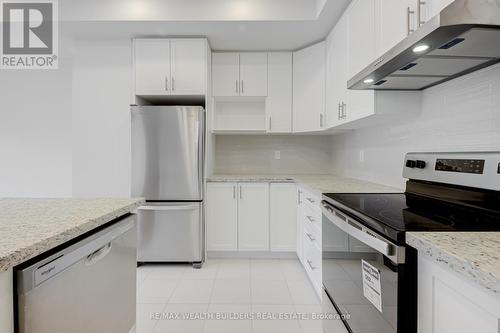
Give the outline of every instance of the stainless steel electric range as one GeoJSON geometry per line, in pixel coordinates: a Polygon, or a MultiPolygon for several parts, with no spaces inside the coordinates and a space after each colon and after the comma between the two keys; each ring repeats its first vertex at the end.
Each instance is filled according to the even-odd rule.
{"type": "Polygon", "coordinates": [[[339,313],[344,314],[344,324],[351,333],[417,333],[417,252],[405,244],[405,232],[410,231],[500,231],[500,152],[471,153],[408,153],[405,160],[403,176],[408,179],[405,193],[383,194],[323,194],[322,211],[323,283],[325,291],[339,313]]]}

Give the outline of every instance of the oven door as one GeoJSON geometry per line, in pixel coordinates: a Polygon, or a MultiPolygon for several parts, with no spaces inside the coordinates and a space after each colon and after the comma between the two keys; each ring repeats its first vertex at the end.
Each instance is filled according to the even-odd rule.
{"type": "Polygon", "coordinates": [[[403,268],[404,248],[397,246],[372,232],[361,224],[353,220],[326,202],[323,202],[322,233],[322,238],[323,255],[322,260],[323,284],[326,292],[339,313],[343,314],[344,322],[349,330],[354,333],[403,333],[398,330],[398,271],[403,268]],[[375,279],[366,273],[373,269],[375,273],[375,279]],[[366,280],[370,280],[375,285],[370,285],[366,280]]]}

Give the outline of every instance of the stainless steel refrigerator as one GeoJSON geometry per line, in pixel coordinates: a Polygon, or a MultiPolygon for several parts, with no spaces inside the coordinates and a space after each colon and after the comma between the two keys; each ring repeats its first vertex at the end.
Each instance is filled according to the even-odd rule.
{"type": "Polygon", "coordinates": [[[205,112],[202,107],[194,106],[132,106],[132,172],[131,193],[133,197],[146,197],[146,205],[138,210],[138,263],[159,262],[192,262],[195,267],[200,267],[204,259],[204,218],[203,209],[205,112]]]}

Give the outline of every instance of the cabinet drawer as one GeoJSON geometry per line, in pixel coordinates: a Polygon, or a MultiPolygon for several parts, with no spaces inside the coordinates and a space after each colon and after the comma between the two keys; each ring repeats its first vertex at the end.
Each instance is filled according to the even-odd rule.
{"type": "Polygon", "coordinates": [[[310,242],[320,250],[321,248],[321,231],[306,217],[304,217],[303,226],[304,234],[310,242]]]}
{"type": "Polygon", "coordinates": [[[299,187],[299,205],[303,205],[308,207],[312,209],[314,211],[321,215],[321,208],[320,203],[321,201],[319,197],[303,187],[299,187]]]}
{"type": "Polygon", "coordinates": [[[320,292],[322,284],[321,275],[321,251],[308,236],[304,233],[303,245],[304,243],[304,261],[303,263],[305,267],[307,273],[316,290],[316,291],[320,292]]]}
{"type": "Polygon", "coordinates": [[[304,205],[304,207],[302,207],[300,211],[301,211],[304,221],[305,224],[309,224],[313,226],[315,228],[319,230],[321,230],[321,220],[322,216],[321,213],[312,208],[307,205],[304,205]]]}

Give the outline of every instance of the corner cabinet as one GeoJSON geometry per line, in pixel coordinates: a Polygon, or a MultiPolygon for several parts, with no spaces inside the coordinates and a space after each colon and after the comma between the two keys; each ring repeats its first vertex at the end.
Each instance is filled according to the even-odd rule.
{"type": "Polygon", "coordinates": [[[207,187],[207,196],[206,205],[207,251],[220,253],[245,252],[250,256],[252,252],[268,252],[269,256],[273,257],[273,252],[281,254],[286,253],[294,254],[296,247],[296,212],[297,206],[296,183],[228,182],[208,182],[207,187]]]}
{"type": "Polygon", "coordinates": [[[325,43],[324,41],[293,53],[293,132],[311,132],[323,130],[325,126],[324,120],[325,114],[325,57],[326,53],[325,48],[325,43]]]}
{"type": "Polygon", "coordinates": [[[190,95],[206,95],[207,50],[208,52],[207,41],[204,39],[133,39],[134,59],[135,93],[138,96],[147,96],[190,95]]]}

